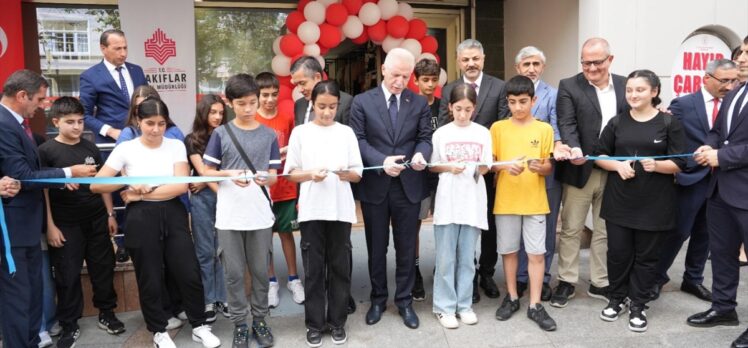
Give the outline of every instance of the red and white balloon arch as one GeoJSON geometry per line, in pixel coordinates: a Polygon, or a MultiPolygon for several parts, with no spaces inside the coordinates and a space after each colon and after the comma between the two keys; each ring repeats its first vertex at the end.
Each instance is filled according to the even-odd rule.
{"type": "MultiPolygon", "coordinates": [[[[289,14],[286,20],[287,34],[277,37],[272,46],[275,54],[270,66],[281,83],[279,94],[279,108],[293,112],[293,99],[292,94],[293,86],[290,82],[290,65],[297,59],[303,56],[314,56],[324,68],[324,55],[345,40],[350,39],[353,43],[361,45],[369,41],[381,46],[385,52],[389,52],[392,48],[401,47],[411,52],[418,62],[422,59],[440,60],[437,54],[438,42],[433,36],[428,35],[426,22],[414,17],[412,7],[406,3],[400,3],[396,0],[300,0],[297,9],[289,14]]],[[[440,95],[441,87],[446,81],[446,73],[442,68],[437,95],[440,95]]],[[[419,92],[412,76],[408,87],[419,92]]]]}

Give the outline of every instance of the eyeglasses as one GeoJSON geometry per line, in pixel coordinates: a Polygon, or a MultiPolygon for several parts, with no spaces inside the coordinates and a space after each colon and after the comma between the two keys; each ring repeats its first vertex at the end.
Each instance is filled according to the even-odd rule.
{"type": "Polygon", "coordinates": [[[720,79],[716,77],[712,74],[711,73],[707,73],[707,75],[719,82],[722,85],[733,85],[739,83],[739,79],[729,79],[731,80],[725,79],[720,79]]]}
{"type": "Polygon", "coordinates": [[[581,63],[584,68],[589,68],[594,65],[594,66],[599,67],[603,65],[608,60],[610,56],[606,56],[605,58],[599,60],[591,61],[586,61],[582,60],[581,63]]]}

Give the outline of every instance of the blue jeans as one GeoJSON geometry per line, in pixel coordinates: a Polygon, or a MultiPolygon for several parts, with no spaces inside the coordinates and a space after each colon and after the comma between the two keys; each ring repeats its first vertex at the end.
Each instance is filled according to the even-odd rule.
{"type": "MultiPolygon", "coordinates": [[[[546,190],[550,209],[550,213],[546,215],[546,242],[545,265],[544,283],[549,284],[551,276],[550,270],[555,250],[557,222],[560,209],[562,191],[562,186],[557,180],[554,186],[546,190]]],[[[517,279],[518,282],[528,283],[528,259],[524,248],[524,244],[522,241],[520,245],[518,270],[517,279]]]]}
{"type": "Polygon", "coordinates": [[[42,311],[42,320],[40,329],[40,333],[51,329],[56,321],[55,284],[52,278],[51,271],[49,253],[47,250],[42,250],[42,282],[43,286],[42,311]]]}
{"type": "Polygon", "coordinates": [[[464,312],[472,308],[473,278],[475,274],[474,258],[477,241],[481,231],[475,227],[464,225],[450,224],[448,225],[434,225],[435,245],[435,257],[436,261],[434,278],[433,313],[454,314],[464,312]]]}
{"type": "Polygon", "coordinates": [[[218,244],[218,240],[215,227],[216,193],[207,187],[197,193],[191,195],[191,219],[192,231],[195,249],[198,261],[201,271],[201,277],[203,285],[205,303],[209,304],[217,302],[226,302],[226,293],[223,269],[219,257],[218,244]]]}

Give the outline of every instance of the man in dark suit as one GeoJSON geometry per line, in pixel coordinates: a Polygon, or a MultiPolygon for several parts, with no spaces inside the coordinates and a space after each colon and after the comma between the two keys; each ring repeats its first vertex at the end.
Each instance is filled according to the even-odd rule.
{"type": "Polygon", "coordinates": [[[411,53],[401,48],[395,48],[388,53],[382,66],[383,81],[382,85],[354,97],[351,109],[350,125],[357,137],[364,166],[383,166],[383,170],[366,170],[356,189],[364,217],[368,256],[368,263],[371,282],[371,307],[366,315],[366,324],[373,325],[379,321],[385,309],[388,296],[386,259],[391,221],[396,257],[396,285],[395,301],[405,325],[410,328],[417,328],[420,322],[412,307],[411,293],[415,280],[415,249],[420,203],[428,194],[425,185],[426,158],[430,158],[432,150],[431,139],[431,113],[426,98],[407,89],[407,83],[415,65],[415,60],[411,53]],[[407,160],[411,162],[407,169],[401,162],[407,160]]]}
{"type": "MultiPolygon", "coordinates": [[[[703,300],[711,302],[711,292],[703,286],[703,274],[709,251],[709,239],[706,226],[706,193],[710,177],[710,169],[696,164],[693,160],[689,159],[685,170],[676,174],[678,194],[678,219],[676,230],[663,241],[653,296],[658,297],[663,285],[670,280],[667,274],[685,240],[690,239],[685,261],[685,270],[680,289],[703,300]]],[[[708,62],[702,81],[703,85],[699,91],[672,100],[668,110],[681,121],[686,134],[687,144],[686,152],[690,153],[705,143],[708,133],[717,117],[721,101],[727,93],[731,91],[738,81],[738,68],[730,59],[721,59],[708,62]]]]}
{"type": "Polygon", "coordinates": [[[130,103],[130,99],[136,87],[148,84],[141,66],[125,62],[127,55],[127,42],[123,31],[115,29],[103,31],[100,38],[100,48],[104,56],[102,61],[83,72],[80,76],[80,100],[85,108],[85,126],[96,135],[96,143],[112,143],[116,141],[126,122],[130,103]]]}
{"type": "MultiPolygon", "coordinates": [[[[720,325],[739,325],[738,317],[735,310],[740,271],[738,256],[741,243],[748,239],[748,202],[745,198],[748,194],[748,158],[745,154],[748,149],[748,112],[747,101],[748,85],[744,83],[726,95],[722,103],[716,123],[707,136],[705,144],[697,149],[694,158],[697,163],[714,169],[707,190],[707,208],[706,215],[713,276],[711,309],[695,314],[687,319],[688,325],[700,327],[710,327],[720,325]]],[[[732,347],[744,348],[748,346],[748,329],[732,342],[732,347]]],[[[748,37],[745,37],[741,48],[748,51],[748,37]]]]}
{"type": "Polygon", "coordinates": [[[590,261],[591,283],[587,292],[589,296],[607,301],[608,278],[607,273],[607,234],[605,224],[599,215],[603,192],[608,174],[585,160],[584,155],[592,153],[598,143],[600,133],[611,118],[627,109],[625,98],[625,88],[626,78],[608,72],[613,59],[608,42],[601,38],[590,38],[582,45],[581,56],[582,73],[560,81],[556,108],[561,141],[555,146],[554,156],[557,161],[555,175],[563,184],[562,228],[559,234],[558,255],[558,286],[553,292],[550,304],[556,307],[566,307],[570,298],[575,297],[575,286],[579,278],[579,257],[581,237],[590,206],[593,212],[593,230],[590,248],[590,261]]]}
{"type": "MultiPolygon", "coordinates": [[[[2,259],[0,267],[0,312],[6,319],[2,321],[3,342],[6,347],[36,347],[39,341],[38,333],[41,323],[42,307],[42,280],[41,265],[42,255],[40,243],[42,228],[44,205],[42,187],[60,187],[60,185],[43,185],[25,182],[21,191],[11,200],[3,200],[10,244],[1,243],[2,259]],[[15,273],[11,275],[13,262],[15,266],[15,273]]],[[[6,81],[3,87],[3,96],[0,102],[0,173],[20,180],[69,177],[91,176],[97,173],[94,165],[79,165],[62,169],[41,168],[36,146],[29,129],[23,126],[23,120],[34,116],[46,98],[48,83],[37,73],[27,70],[21,70],[12,74],[6,81]]]]}
{"type": "MultiPolygon", "coordinates": [[[[309,122],[313,120],[314,115],[311,111],[311,94],[314,87],[323,77],[323,71],[322,67],[315,57],[305,56],[296,60],[292,65],[290,69],[291,73],[291,80],[294,85],[298,86],[303,97],[297,100],[294,105],[295,121],[296,126],[309,122]]],[[[335,121],[348,126],[349,115],[352,98],[350,94],[341,91],[339,102],[335,117],[335,121]]]]}
{"type": "MultiPolygon", "coordinates": [[[[489,129],[494,122],[509,115],[504,87],[504,81],[495,77],[483,73],[485,56],[482,45],[479,41],[472,39],[466,39],[457,46],[457,64],[463,77],[444,86],[441,99],[438,124],[441,126],[450,122],[448,106],[452,89],[458,84],[466,83],[474,87],[478,95],[473,121],[480,124],[489,129]]],[[[494,177],[493,172],[488,172],[484,177],[486,184],[488,203],[487,210],[489,229],[481,232],[481,252],[473,288],[473,303],[478,302],[480,298],[478,286],[484,289],[485,294],[491,298],[498,298],[500,294],[493,277],[498,259],[495,221],[493,213],[495,194],[494,177]]]]}

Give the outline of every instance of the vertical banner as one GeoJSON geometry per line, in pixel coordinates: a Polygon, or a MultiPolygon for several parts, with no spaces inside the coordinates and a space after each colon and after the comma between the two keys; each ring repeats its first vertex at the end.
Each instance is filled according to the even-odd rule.
{"type": "Polygon", "coordinates": [[[2,11],[0,11],[0,92],[2,92],[2,86],[10,75],[17,70],[24,68],[24,56],[22,26],[21,0],[2,0],[2,11]]]}
{"type": "Polygon", "coordinates": [[[195,113],[196,101],[196,68],[194,0],[155,1],[151,0],[119,0],[120,20],[127,39],[128,49],[128,61],[139,65],[143,68],[148,84],[156,89],[169,108],[171,118],[185,134],[190,132],[195,113]]]}
{"type": "Polygon", "coordinates": [[[722,39],[717,36],[709,34],[699,34],[690,37],[682,43],[675,57],[671,74],[672,78],[672,96],[677,97],[696,92],[700,90],[702,86],[702,79],[704,75],[707,63],[713,60],[721,59],[725,58],[730,59],[731,49],[722,39]]]}

